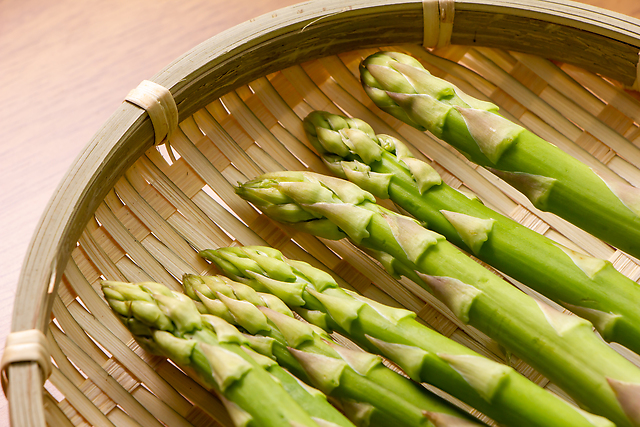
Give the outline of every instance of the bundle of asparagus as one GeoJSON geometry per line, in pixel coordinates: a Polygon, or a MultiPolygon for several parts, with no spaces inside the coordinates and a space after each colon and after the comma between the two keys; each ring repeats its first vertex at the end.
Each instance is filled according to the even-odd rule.
{"type": "MultiPolygon", "coordinates": [[[[484,332],[549,378],[588,410],[608,418],[619,426],[640,426],[640,414],[637,403],[640,392],[640,370],[601,341],[593,332],[591,323],[583,319],[561,313],[529,297],[470,259],[439,235],[423,228],[414,220],[387,210],[375,204],[374,196],[347,181],[306,172],[282,172],[263,175],[238,187],[237,192],[268,215],[297,229],[330,239],[348,238],[357,245],[375,251],[390,269],[397,265],[410,272],[410,276],[445,303],[458,318],[484,332]]],[[[346,319],[348,326],[353,319],[352,315],[346,319]]],[[[428,353],[420,356],[427,359],[428,353]]]]}
{"type": "Polygon", "coordinates": [[[336,331],[350,338],[364,348],[384,355],[404,369],[407,374],[417,381],[430,383],[474,407],[505,426],[612,426],[610,422],[577,409],[532,383],[509,367],[490,360],[424,326],[415,320],[415,313],[382,305],[353,293],[348,293],[340,288],[330,275],[301,262],[284,258],[279,252],[269,248],[244,247],[202,251],[202,256],[213,262],[231,279],[242,281],[258,290],[274,293],[289,303],[306,320],[323,328],[336,331]]]}
{"type": "Polygon", "coordinates": [[[414,58],[397,52],[380,52],[367,57],[360,66],[362,84],[366,92],[378,107],[417,129],[430,131],[434,135],[450,144],[473,162],[486,167],[527,196],[536,208],[552,212],[605,241],[636,257],[640,257],[640,191],[605,168],[596,172],[548,142],[497,114],[498,106],[470,97],[448,82],[434,77],[414,58]]]}
{"type": "Polygon", "coordinates": [[[247,348],[247,340],[232,326],[217,316],[204,316],[199,313],[194,302],[185,295],[171,291],[163,285],[149,282],[134,284],[106,281],[101,285],[107,302],[133,334],[137,341],[150,352],[169,358],[221,397],[235,425],[239,427],[281,427],[285,425],[317,427],[355,427],[349,421],[323,398],[311,393],[273,361],[247,348]]]}
{"type": "MultiPolygon", "coordinates": [[[[418,323],[413,312],[385,306],[339,287],[331,276],[300,261],[286,259],[277,250],[261,247],[229,248],[201,252],[230,278],[186,275],[183,282],[188,297],[155,283],[103,282],[103,291],[109,304],[142,345],[151,352],[168,357],[220,397],[237,426],[387,426],[472,427],[481,424],[408,379],[383,366],[379,356],[338,346],[326,332],[336,332],[397,363],[414,381],[429,382],[507,426],[640,427],[640,370],[599,340],[587,320],[559,312],[532,299],[478,265],[436,233],[592,322],[606,341],[618,342],[640,353],[640,313],[633,305],[640,297],[640,287],[616,271],[610,263],[573,252],[495,212],[444,184],[435,169],[413,157],[407,147],[391,136],[378,135],[363,121],[315,111],[303,121],[309,139],[333,172],[360,185],[311,173],[289,172],[267,174],[240,186],[237,192],[269,216],[296,229],[329,239],[347,238],[374,257],[395,277],[406,276],[439,298],[459,320],[477,328],[540,371],[594,415],[579,409],[528,381],[510,367],[494,362],[418,323]],[[373,195],[391,200],[436,232],[426,230],[419,222],[377,206],[373,195]],[[351,421],[327,401],[327,396],[350,416],[351,421]],[[309,322],[298,321],[289,307],[309,322]]],[[[379,107],[420,130],[427,130],[456,147],[467,158],[487,168],[525,194],[537,208],[553,212],[632,255],[640,256],[640,192],[607,169],[595,172],[552,145],[498,115],[496,105],[471,98],[451,84],[431,76],[417,60],[399,53],[381,52],[364,60],[360,68],[364,89],[379,107]]]]}
{"type": "Polygon", "coordinates": [[[500,214],[446,185],[436,171],[428,164],[415,158],[407,147],[399,140],[387,135],[376,135],[371,127],[364,121],[317,111],[308,115],[303,122],[309,140],[335,174],[348,179],[381,198],[389,198],[406,211],[422,222],[424,226],[445,236],[447,240],[464,249],[511,277],[527,285],[582,317],[591,321],[606,341],[619,343],[640,354],[640,311],[637,303],[640,299],[640,286],[616,270],[610,262],[589,257],[570,250],[500,214]]]}
{"type": "Polygon", "coordinates": [[[280,365],[303,380],[308,381],[338,402],[345,412],[357,425],[380,426],[395,425],[399,426],[472,427],[481,425],[437,396],[384,366],[380,358],[365,352],[350,350],[337,344],[320,328],[296,319],[284,303],[278,297],[254,291],[251,287],[224,277],[185,275],[182,279],[186,294],[197,301],[199,310],[205,313],[219,313],[247,331],[253,331],[268,340],[248,341],[253,349],[269,357],[274,357],[280,365]]]}

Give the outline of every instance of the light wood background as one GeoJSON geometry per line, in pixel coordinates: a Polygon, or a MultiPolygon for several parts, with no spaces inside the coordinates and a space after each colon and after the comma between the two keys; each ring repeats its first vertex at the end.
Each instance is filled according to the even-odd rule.
{"type": "MultiPolygon", "coordinates": [[[[23,259],[40,216],[62,177],[77,155],[93,134],[118,106],[129,91],[142,80],[153,75],[178,56],[210,37],[241,22],[298,2],[292,0],[0,0],[0,141],[0,355],[9,331],[16,284],[23,259]]],[[[640,2],[636,0],[582,0],[582,2],[640,18],[640,2]]],[[[8,425],[7,401],[0,397],[0,425],[8,425]]]]}

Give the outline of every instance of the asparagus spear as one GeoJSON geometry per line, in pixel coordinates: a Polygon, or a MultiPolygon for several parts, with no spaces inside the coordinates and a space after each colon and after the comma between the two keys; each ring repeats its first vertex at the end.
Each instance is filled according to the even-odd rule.
{"type": "MultiPolygon", "coordinates": [[[[415,313],[382,305],[355,294],[346,292],[339,287],[330,275],[299,261],[287,259],[274,249],[246,247],[209,250],[202,253],[205,258],[213,262],[230,278],[241,281],[261,291],[270,291],[277,295],[294,295],[298,298],[288,297],[299,314],[312,323],[341,333],[372,352],[381,353],[396,363],[414,380],[432,384],[489,416],[505,426],[613,426],[610,422],[577,409],[532,383],[509,367],[490,360],[424,326],[415,320],[415,313]]],[[[284,197],[272,191],[277,178],[272,175],[273,181],[269,186],[253,183],[259,188],[266,188],[272,197],[284,197]]],[[[243,186],[239,191],[248,190],[252,195],[248,197],[256,202],[257,195],[243,186]]],[[[316,191],[308,187],[307,191],[316,191]]]]}
{"type": "Polygon", "coordinates": [[[494,211],[443,183],[441,177],[430,165],[415,158],[402,142],[388,135],[376,135],[371,127],[361,120],[347,118],[325,112],[315,111],[304,119],[304,128],[310,141],[334,173],[348,179],[381,198],[388,198],[422,222],[428,228],[445,236],[447,240],[464,249],[513,278],[527,285],[577,314],[591,321],[606,341],[621,343],[640,355],[640,311],[637,306],[640,296],[640,286],[616,270],[610,262],[589,257],[570,250],[494,211]]]}
{"type": "Polygon", "coordinates": [[[375,204],[373,195],[347,181],[306,172],[279,172],[265,175],[238,187],[238,194],[295,228],[332,239],[348,236],[356,245],[384,253],[420,274],[420,284],[445,303],[461,321],[476,327],[530,364],[562,388],[586,409],[609,418],[620,426],[640,425],[635,405],[621,395],[640,393],[640,369],[610,348],[593,333],[591,323],[581,318],[561,313],[521,292],[473,261],[438,234],[425,229],[415,220],[387,210],[375,204]]]}
{"type": "MultiPolygon", "coordinates": [[[[266,348],[259,343],[255,350],[269,356],[274,355],[280,364],[291,372],[306,371],[308,380],[328,395],[339,400],[349,416],[359,425],[364,422],[371,426],[401,425],[412,426],[428,425],[428,420],[422,412],[429,413],[431,418],[436,417],[442,418],[441,425],[481,426],[459,410],[415,383],[385,367],[379,357],[364,352],[349,350],[331,341],[329,336],[320,329],[314,329],[308,324],[295,319],[289,310],[281,308],[282,300],[279,305],[272,300],[268,303],[261,301],[265,294],[257,293],[246,285],[221,277],[185,275],[182,279],[186,294],[197,301],[201,302],[204,309],[216,298],[242,326],[250,308],[246,303],[242,312],[238,312],[236,299],[254,304],[268,320],[269,330],[261,329],[260,333],[277,341],[266,348]],[[294,364],[289,357],[283,357],[272,350],[277,343],[288,347],[295,357],[294,364]],[[271,309],[266,305],[277,306],[277,310],[271,309]]],[[[243,325],[255,330],[253,325],[243,325]]],[[[203,251],[205,257],[209,251],[203,251]]],[[[232,251],[237,249],[227,248],[232,251]]]]}
{"type": "MultiPolygon", "coordinates": [[[[243,343],[242,336],[237,330],[220,318],[213,316],[204,317],[197,310],[193,301],[184,295],[172,291],[160,284],[148,282],[136,284],[108,281],[104,281],[102,288],[108,303],[141,344],[151,352],[170,358],[182,368],[193,373],[207,386],[221,396],[235,425],[246,427],[294,425],[320,427],[294,398],[287,391],[287,387],[300,402],[308,402],[313,396],[300,391],[300,385],[291,388],[292,384],[274,380],[264,368],[264,360],[256,358],[241,347],[243,343]]],[[[322,425],[325,414],[323,410],[315,414],[322,425]]],[[[279,380],[283,378],[282,373],[269,366],[279,380]]],[[[315,405],[306,405],[315,409],[315,405]]]]}
{"type": "Polygon", "coordinates": [[[397,52],[380,52],[367,57],[360,66],[361,79],[364,89],[376,105],[386,112],[420,130],[426,130],[450,144],[473,162],[489,169],[528,197],[536,208],[554,213],[599,238],[636,257],[640,257],[640,191],[605,168],[598,173],[531,132],[497,115],[498,106],[470,97],[451,84],[433,76],[414,58],[397,52]]]}

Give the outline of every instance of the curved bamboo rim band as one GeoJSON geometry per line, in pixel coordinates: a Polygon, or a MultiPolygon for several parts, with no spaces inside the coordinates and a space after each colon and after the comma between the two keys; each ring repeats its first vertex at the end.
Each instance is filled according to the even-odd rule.
{"type": "Polygon", "coordinates": [[[423,46],[427,48],[438,48],[446,46],[450,44],[453,26],[455,6],[455,0],[423,0],[423,11],[424,27],[423,46]]]}
{"type": "Polygon", "coordinates": [[[161,144],[174,132],[178,125],[178,112],[176,103],[170,91],[163,86],[147,80],[143,80],[136,88],[130,91],[125,100],[147,111],[152,122],[155,134],[155,145],[161,144]]]}
{"type": "Polygon", "coordinates": [[[42,331],[36,329],[28,330],[10,333],[7,338],[3,355],[0,363],[1,383],[3,391],[7,395],[9,386],[8,369],[11,364],[22,362],[36,362],[39,366],[43,375],[43,383],[51,375],[52,369],[51,361],[46,338],[42,331]]]}

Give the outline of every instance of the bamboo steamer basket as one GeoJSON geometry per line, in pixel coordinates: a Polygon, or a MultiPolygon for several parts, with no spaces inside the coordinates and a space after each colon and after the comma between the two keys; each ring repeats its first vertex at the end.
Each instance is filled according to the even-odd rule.
{"type": "MultiPolygon", "coordinates": [[[[417,156],[430,160],[449,185],[474,191],[490,207],[563,244],[608,260],[635,281],[640,277],[639,262],[552,215],[535,210],[526,198],[485,170],[470,163],[445,144],[398,121],[377,109],[364,93],[356,77],[359,60],[378,49],[397,49],[418,57],[433,74],[449,80],[471,95],[498,103],[503,113],[588,164],[601,163],[633,184],[640,186],[640,102],[624,89],[637,83],[640,21],[581,4],[546,0],[458,0],[454,1],[376,0],[344,2],[315,0],[269,14],[226,31],[186,53],[151,79],[169,90],[177,106],[179,125],[164,145],[154,145],[155,131],[147,111],[125,101],[91,140],[64,178],[40,221],[23,266],[17,290],[12,327],[13,342],[5,349],[24,354],[5,366],[3,377],[13,426],[139,426],[231,426],[221,402],[168,361],[145,353],[110,311],[100,293],[100,280],[157,281],[177,289],[182,273],[212,273],[212,267],[197,257],[197,250],[233,245],[271,245],[291,258],[302,259],[335,275],[342,284],[378,301],[415,310],[419,318],[438,331],[494,359],[508,363],[536,383],[567,399],[561,390],[478,331],[463,324],[427,292],[405,280],[394,281],[383,269],[345,241],[326,241],[296,233],[269,220],[235,195],[232,185],[266,172],[284,169],[328,172],[305,139],[300,120],[316,108],[363,118],[379,133],[390,133],[410,142],[417,156]]],[[[613,347],[636,364],[640,358],[618,345],[613,347]]],[[[545,299],[513,280],[514,285],[537,298],[545,299]]]]}

